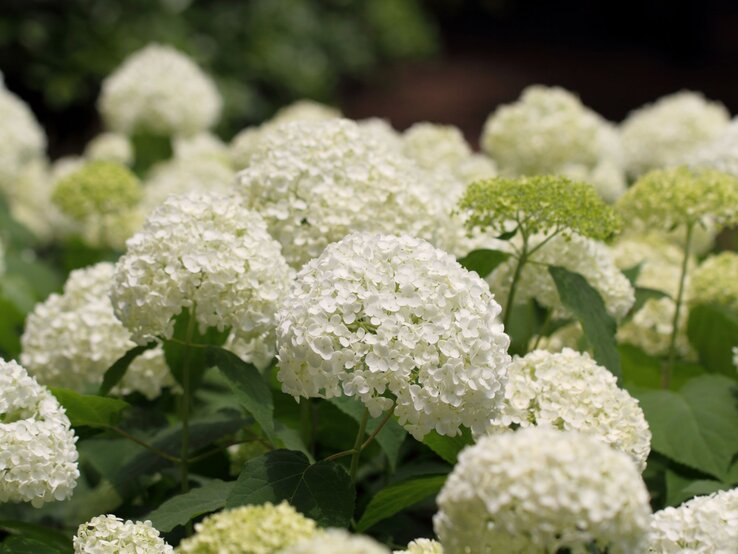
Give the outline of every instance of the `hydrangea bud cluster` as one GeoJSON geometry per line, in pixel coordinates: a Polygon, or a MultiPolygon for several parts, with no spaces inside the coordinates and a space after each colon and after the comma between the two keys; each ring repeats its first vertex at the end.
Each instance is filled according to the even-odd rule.
{"type": "Polygon", "coordinates": [[[555,428],[561,430],[576,431],[593,435],[613,448],[629,455],[640,470],[644,470],[650,449],[651,433],[638,401],[618,386],[614,375],[586,355],[565,347],[559,354],[536,349],[523,357],[515,357],[508,370],[508,379],[503,407],[488,429],[488,433],[499,433],[514,429],[534,426],[555,428]]]}
{"type": "Polygon", "coordinates": [[[89,521],[80,525],[73,540],[74,554],[129,553],[170,554],[175,550],[161,538],[158,531],[152,525],[150,521],[139,522],[125,521],[111,514],[94,517],[89,521]]]}
{"type": "MultiPolygon", "coordinates": [[[[556,318],[564,318],[571,315],[561,302],[556,285],[548,270],[549,265],[559,266],[573,272],[581,274],[587,281],[601,296],[608,312],[616,319],[623,319],[635,302],[635,292],[629,281],[615,265],[610,249],[605,244],[577,235],[566,236],[558,235],[549,240],[532,254],[520,274],[515,302],[524,303],[533,297],[540,305],[553,310],[556,318]]],[[[516,259],[510,258],[498,266],[487,278],[491,290],[505,307],[515,269],[516,259]]],[[[534,248],[546,238],[537,234],[530,238],[530,247],[534,248]]]]}
{"type": "Polygon", "coordinates": [[[612,449],[597,439],[583,434],[534,427],[503,435],[484,437],[473,446],[464,449],[437,499],[439,511],[434,518],[434,527],[446,554],[466,554],[470,552],[545,553],[565,548],[573,554],[591,553],[590,545],[613,554],[628,554],[644,551],[647,543],[651,512],[646,488],[635,465],[627,455],[612,449]]]}
{"type": "Polygon", "coordinates": [[[131,165],[134,160],[133,146],[130,140],[126,135],[112,132],[105,132],[98,135],[88,143],[85,149],[85,157],[91,160],[99,160],[111,162],[116,162],[123,165],[131,165]]]}
{"type": "MultiPolygon", "coordinates": [[[[104,262],[90,267],[73,271],[65,284],[63,294],[53,294],[45,301],[36,305],[27,319],[25,329],[21,339],[22,349],[21,361],[33,376],[43,385],[65,387],[84,393],[94,392],[100,386],[105,372],[114,362],[135,345],[128,331],[114,315],[109,295],[113,280],[114,264],[104,262]]],[[[138,391],[150,399],[157,397],[163,386],[172,383],[161,347],[144,352],[134,360],[114,392],[122,394],[138,391]]]]}
{"type": "Polygon", "coordinates": [[[47,502],[66,500],[71,496],[79,475],[77,460],[76,438],[64,410],[53,395],[28,374],[24,368],[15,362],[0,360],[0,502],[29,502],[37,508],[47,502]]]}
{"type": "Polygon", "coordinates": [[[437,541],[429,539],[417,539],[410,542],[405,550],[397,550],[392,553],[394,554],[442,554],[444,553],[442,545],[437,541]]]}
{"type": "Polygon", "coordinates": [[[502,311],[482,279],[461,267],[454,258],[424,241],[410,237],[355,233],[328,247],[320,257],[305,264],[278,315],[277,341],[280,370],[278,376],[285,392],[294,396],[329,398],[344,395],[359,397],[374,417],[393,406],[401,424],[418,439],[434,429],[441,434],[454,436],[462,425],[480,431],[488,424],[504,394],[509,340],[497,318],[502,311]]]}
{"type": "Polygon", "coordinates": [[[732,489],[694,498],[676,508],[668,507],[654,514],[651,525],[649,552],[657,554],[709,554],[713,553],[728,554],[736,551],[738,543],[738,489],[732,489]]]}
{"type": "Polygon", "coordinates": [[[721,304],[738,311],[738,254],[731,251],[724,251],[719,254],[708,257],[692,272],[689,291],[689,301],[690,305],[705,304],[721,304]]]}
{"type": "Polygon", "coordinates": [[[315,122],[296,122],[284,124],[265,136],[253,156],[250,165],[238,174],[238,188],[249,207],[259,212],[267,222],[271,234],[282,244],[284,255],[291,266],[298,268],[310,259],[318,256],[328,244],[339,240],[354,230],[390,233],[405,232],[423,238],[432,238],[438,202],[429,200],[429,194],[423,180],[424,175],[411,161],[396,153],[383,142],[354,122],[342,118],[315,122]]]}
{"type": "Polygon", "coordinates": [[[230,328],[236,336],[247,340],[274,329],[276,309],[286,294],[291,280],[291,272],[280,252],[280,245],[270,237],[264,222],[258,214],[246,209],[236,197],[194,193],[167,198],[149,217],[143,229],[127,242],[127,251],[117,263],[111,295],[115,314],[131,332],[134,341],[141,345],[157,337],[172,338],[174,319],[183,309],[188,309],[199,324],[200,333],[211,327],[223,331],[230,328]]]}
{"type": "Polygon", "coordinates": [[[114,131],[126,134],[144,132],[168,136],[193,134],[211,127],[219,117],[222,100],[213,82],[190,58],[170,46],[151,44],[129,56],[103,83],[98,106],[107,126],[114,131]]]}
{"type": "Polygon", "coordinates": [[[325,532],[320,533],[309,539],[297,543],[280,551],[279,554],[391,554],[388,549],[370,537],[358,535],[352,535],[342,529],[330,529],[325,532]]]}
{"type": "Polygon", "coordinates": [[[654,169],[663,168],[685,163],[696,150],[705,145],[724,131],[729,121],[729,113],[722,104],[706,100],[701,94],[687,91],[683,91],[663,97],[652,104],[648,104],[632,112],[621,125],[621,136],[624,158],[628,172],[634,177],[654,169]]]}
{"type": "Polygon", "coordinates": [[[275,505],[267,503],[261,505],[249,505],[223,511],[207,517],[195,526],[195,533],[192,537],[186,538],[178,546],[177,551],[183,554],[274,554],[302,540],[308,539],[319,533],[315,521],[302,515],[286,502],[275,505]]]}

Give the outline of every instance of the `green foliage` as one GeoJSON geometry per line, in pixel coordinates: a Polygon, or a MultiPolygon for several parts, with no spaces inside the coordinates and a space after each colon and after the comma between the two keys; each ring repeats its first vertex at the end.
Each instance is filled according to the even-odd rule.
{"type": "Polygon", "coordinates": [[[33,553],[68,554],[72,549],[72,542],[70,537],[62,532],[38,525],[19,521],[0,521],[0,531],[7,533],[12,537],[0,544],[0,553],[19,553],[24,552],[33,553]]]}
{"type": "Polygon", "coordinates": [[[52,392],[59,402],[66,409],[66,414],[73,427],[107,428],[116,424],[120,419],[122,412],[130,406],[122,400],[91,395],[82,395],[72,390],[60,388],[51,388],[52,392]]]}
{"type": "Polygon", "coordinates": [[[128,368],[135,359],[144,352],[157,346],[157,342],[152,342],[146,345],[135,346],[125,353],[117,360],[113,364],[105,373],[103,377],[103,381],[98,392],[99,395],[104,396],[108,394],[123,378],[128,368]]]}
{"type": "Polygon", "coordinates": [[[453,437],[443,436],[434,431],[430,433],[423,438],[423,443],[436,453],[444,460],[450,464],[455,465],[459,454],[462,449],[474,443],[471,433],[468,429],[464,428],[462,433],[453,437]]]}
{"type": "Polygon", "coordinates": [[[178,526],[186,524],[194,518],[223,508],[236,483],[213,480],[184,494],[173,497],[166,501],[148,515],[147,519],[151,521],[155,528],[163,532],[168,532],[178,526]]]}
{"type": "Polygon", "coordinates": [[[480,277],[485,278],[499,265],[509,258],[510,254],[505,252],[487,249],[479,249],[471,252],[462,258],[458,260],[461,265],[470,271],[476,272],[480,277]]]}
{"type": "Polygon", "coordinates": [[[690,308],[687,331],[691,345],[698,351],[700,360],[707,370],[711,372],[721,373],[734,378],[738,377],[737,369],[733,362],[733,355],[732,348],[738,345],[738,314],[733,310],[720,305],[698,305],[690,308]]]}

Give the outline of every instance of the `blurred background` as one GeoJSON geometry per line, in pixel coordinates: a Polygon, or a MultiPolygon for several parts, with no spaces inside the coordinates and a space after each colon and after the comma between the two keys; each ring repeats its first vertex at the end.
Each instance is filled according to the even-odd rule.
{"type": "Polygon", "coordinates": [[[215,78],[227,105],[218,132],[227,139],[244,127],[267,119],[278,107],[302,97],[339,105],[349,117],[385,116],[399,130],[421,120],[456,124],[475,145],[485,118],[498,104],[514,100],[525,86],[535,83],[560,85],[579,93],[584,103],[611,120],[619,121],[633,108],[680,89],[694,89],[724,103],[733,114],[738,110],[738,3],[725,0],[681,1],[489,0],[0,0],[0,65],[7,86],[29,103],[48,133],[51,158],[80,151],[87,140],[101,129],[95,106],[101,81],[130,53],[153,40],[171,44],[188,53],[215,78]]]}

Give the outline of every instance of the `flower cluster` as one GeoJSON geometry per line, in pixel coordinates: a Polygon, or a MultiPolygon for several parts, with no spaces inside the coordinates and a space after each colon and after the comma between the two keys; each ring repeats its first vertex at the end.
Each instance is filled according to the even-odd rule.
{"type": "Polygon", "coordinates": [[[87,144],[84,154],[87,159],[114,162],[125,165],[130,165],[133,161],[134,155],[133,146],[130,140],[126,135],[112,132],[104,132],[97,136],[87,144]]]}
{"type": "Polygon", "coordinates": [[[712,169],[733,175],[738,177],[738,119],[733,119],[729,125],[715,138],[711,141],[695,151],[685,162],[692,167],[703,167],[712,169]]]}
{"type": "Polygon", "coordinates": [[[678,507],[668,507],[654,514],[652,519],[649,552],[657,554],[707,554],[711,553],[728,554],[735,551],[738,544],[738,489],[732,489],[694,498],[678,507]]]}
{"type": "Polygon", "coordinates": [[[130,55],[103,83],[98,107],[107,125],[111,130],[127,134],[145,132],[169,136],[194,134],[210,127],[215,123],[220,113],[222,101],[214,84],[193,61],[172,47],[156,44],[152,44],[130,55]]]}
{"type": "Polygon", "coordinates": [[[401,424],[419,439],[434,428],[439,434],[456,435],[461,425],[478,430],[483,429],[494,414],[503,395],[509,340],[497,318],[501,311],[484,282],[477,275],[462,268],[453,257],[420,240],[406,236],[392,236],[355,233],[328,247],[321,256],[305,265],[278,315],[279,378],[285,392],[294,396],[330,398],[344,394],[358,397],[375,417],[396,403],[395,412],[401,424]]]}
{"type": "Polygon", "coordinates": [[[309,539],[299,542],[280,551],[279,554],[391,554],[387,548],[369,537],[358,535],[352,535],[342,529],[330,529],[309,539]]]}
{"type": "Polygon", "coordinates": [[[725,130],[729,120],[729,113],[721,103],[707,101],[702,95],[692,92],[684,91],[663,97],[654,103],[642,107],[632,112],[621,126],[621,136],[623,152],[627,170],[631,175],[636,176],[653,169],[667,167],[685,163],[693,152],[709,142],[725,130]]]}
{"type": "Polygon", "coordinates": [[[73,540],[74,554],[128,553],[169,554],[174,552],[173,548],[169,545],[159,536],[159,532],[152,526],[150,521],[139,522],[125,521],[110,514],[94,517],[89,521],[80,525],[73,540]]]}
{"type": "Polygon", "coordinates": [[[250,208],[259,212],[267,222],[270,232],[282,245],[285,257],[292,266],[298,268],[310,259],[319,255],[328,244],[339,240],[354,230],[390,233],[406,232],[421,238],[430,238],[433,232],[436,201],[429,200],[429,193],[423,182],[423,173],[409,160],[394,152],[383,142],[354,122],[343,119],[331,119],[326,121],[285,123],[264,137],[252,157],[250,165],[238,174],[238,188],[250,208]]]}
{"type": "Polygon", "coordinates": [[[238,336],[248,340],[274,328],[276,308],[287,292],[291,278],[291,271],[282,257],[279,244],[270,237],[263,221],[259,215],[246,209],[236,197],[192,193],[187,195],[169,197],[149,216],[143,230],[127,241],[127,252],[118,260],[111,295],[115,314],[131,332],[133,341],[143,344],[157,337],[172,338],[175,317],[185,308],[194,314],[202,332],[211,327],[223,330],[230,328],[238,336]]]}
{"type": "Polygon", "coordinates": [[[689,301],[691,305],[702,304],[722,304],[738,311],[738,254],[730,251],[725,251],[706,259],[696,268],[691,277],[689,292],[689,301]]]}
{"type": "Polygon", "coordinates": [[[581,354],[565,347],[560,353],[535,350],[522,357],[515,358],[508,370],[508,383],[505,390],[505,399],[501,411],[493,420],[487,432],[498,433],[513,429],[535,426],[577,431],[593,435],[612,447],[629,455],[641,471],[645,468],[646,460],[650,451],[651,434],[643,413],[636,400],[618,386],[615,377],[605,368],[600,366],[586,354],[581,354]]]}
{"type": "Polygon", "coordinates": [[[434,526],[446,554],[465,554],[469,552],[503,552],[507,553],[554,552],[564,547],[574,554],[590,553],[590,545],[613,554],[627,554],[644,551],[646,545],[651,512],[646,488],[636,467],[628,456],[612,449],[597,439],[577,433],[540,428],[529,428],[513,433],[483,438],[463,451],[437,499],[439,511],[434,518],[434,526]]]}
{"type": "Polygon", "coordinates": [[[201,522],[195,525],[196,534],[183,540],[176,550],[182,554],[274,554],[302,540],[308,539],[319,533],[315,521],[302,515],[285,501],[276,506],[270,503],[244,506],[220,512],[207,517],[201,522]]]}
{"type": "Polygon", "coordinates": [[[52,394],[30,377],[24,368],[13,361],[6,362],[0,358],[0,502],[30,502],[35,508],[55,500],[64,500],[70,497],[79,477],[77,460],[76,439],[64,410],[52,394]]]}
{"type": "Polygon", "coordinates": [[[442,554],[444,553],[442,545],[438,541],[427,539],[417,539],[410,542],[405,550],[397,550],[392,553],[394,554],[442,554]]]}
{"type": "MultiPolygon", "coordinates": [[[[36,305],[33,311],[28,317],[22,339],[22,363],[39,382],[48,386],[59,386],[85,393],[97,390],[107,369],[127,351],[135,346],[128,331],[114,315],[109,295],[113,281],[114,264],[104,262],[71,273],[65,285],[63,294],[53,294],[45,301],[36,305]]],[[[143,353],[132,362],[114,393],[127,394],[136,390],[152,400],[159,395],[162,387],[170,384],[169,372],[160,347],[143,353]]]]}

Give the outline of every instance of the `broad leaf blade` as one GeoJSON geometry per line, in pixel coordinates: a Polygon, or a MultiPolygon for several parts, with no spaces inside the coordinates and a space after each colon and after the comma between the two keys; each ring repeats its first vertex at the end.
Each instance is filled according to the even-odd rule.
{"type": "Polygon", "coordinates": [[[130,349],[111,365],[111,366],[105,373],[98,394],[105,397],[123,378],[131,363],[140,355],[144,352],[157,346],[157,342],[151,342],[146,345],[136,346],[130,349]]]}
{"type": "Polygon", "coordinates": [[[424,437],[422,442],[447,462],[452,465],[456,464],[459,453],[466,447],[474,443],[471,433],[467,428],[462,428],[462,433],[453,437],[439,435],[436,431],[432,431],[424,437]]]}
{"type": "Polygon", "coordinates": [[[690,342],[698,352],[700,360],[707,370],[714,373],[721,373],[734,378],[736,377],[736,369],[733,363],[732,348],[738,344],[738,314],[724,306],[716,305],[698,305],[690,308],[687,331],[690,342]]]}
{"type": "Polygon", "coordinates": [[[479,249],[471,252],[458,260],[461,265],[470,271],[476,272],[479,276],[483,278],[489,275],[492,271],[509,257],[509,253],[496,250],[486,249],[479,249]]]}
{"type": "Polygon", "coordinates": [[[122,411],[130,405],[119,399],[90,395],[84,395],[68,389],[58,388],[52,388],[51,392],[65,409],[67,415],[73,427],[87,426],[95,428],[105,428],[115,425],[119,419],[122,411]]]}
{"type": "Polygon", "coordinates": [[[226,482],[219,480],[214,480],[200,487],[183,494],[170,498],[149,514],[147,518],[158,531],[168,532],[180,525],[184,525],[198,516],[218,510],[224,507],[228,496],[231,492],[235,484],[234,482],[226,482]]]}

